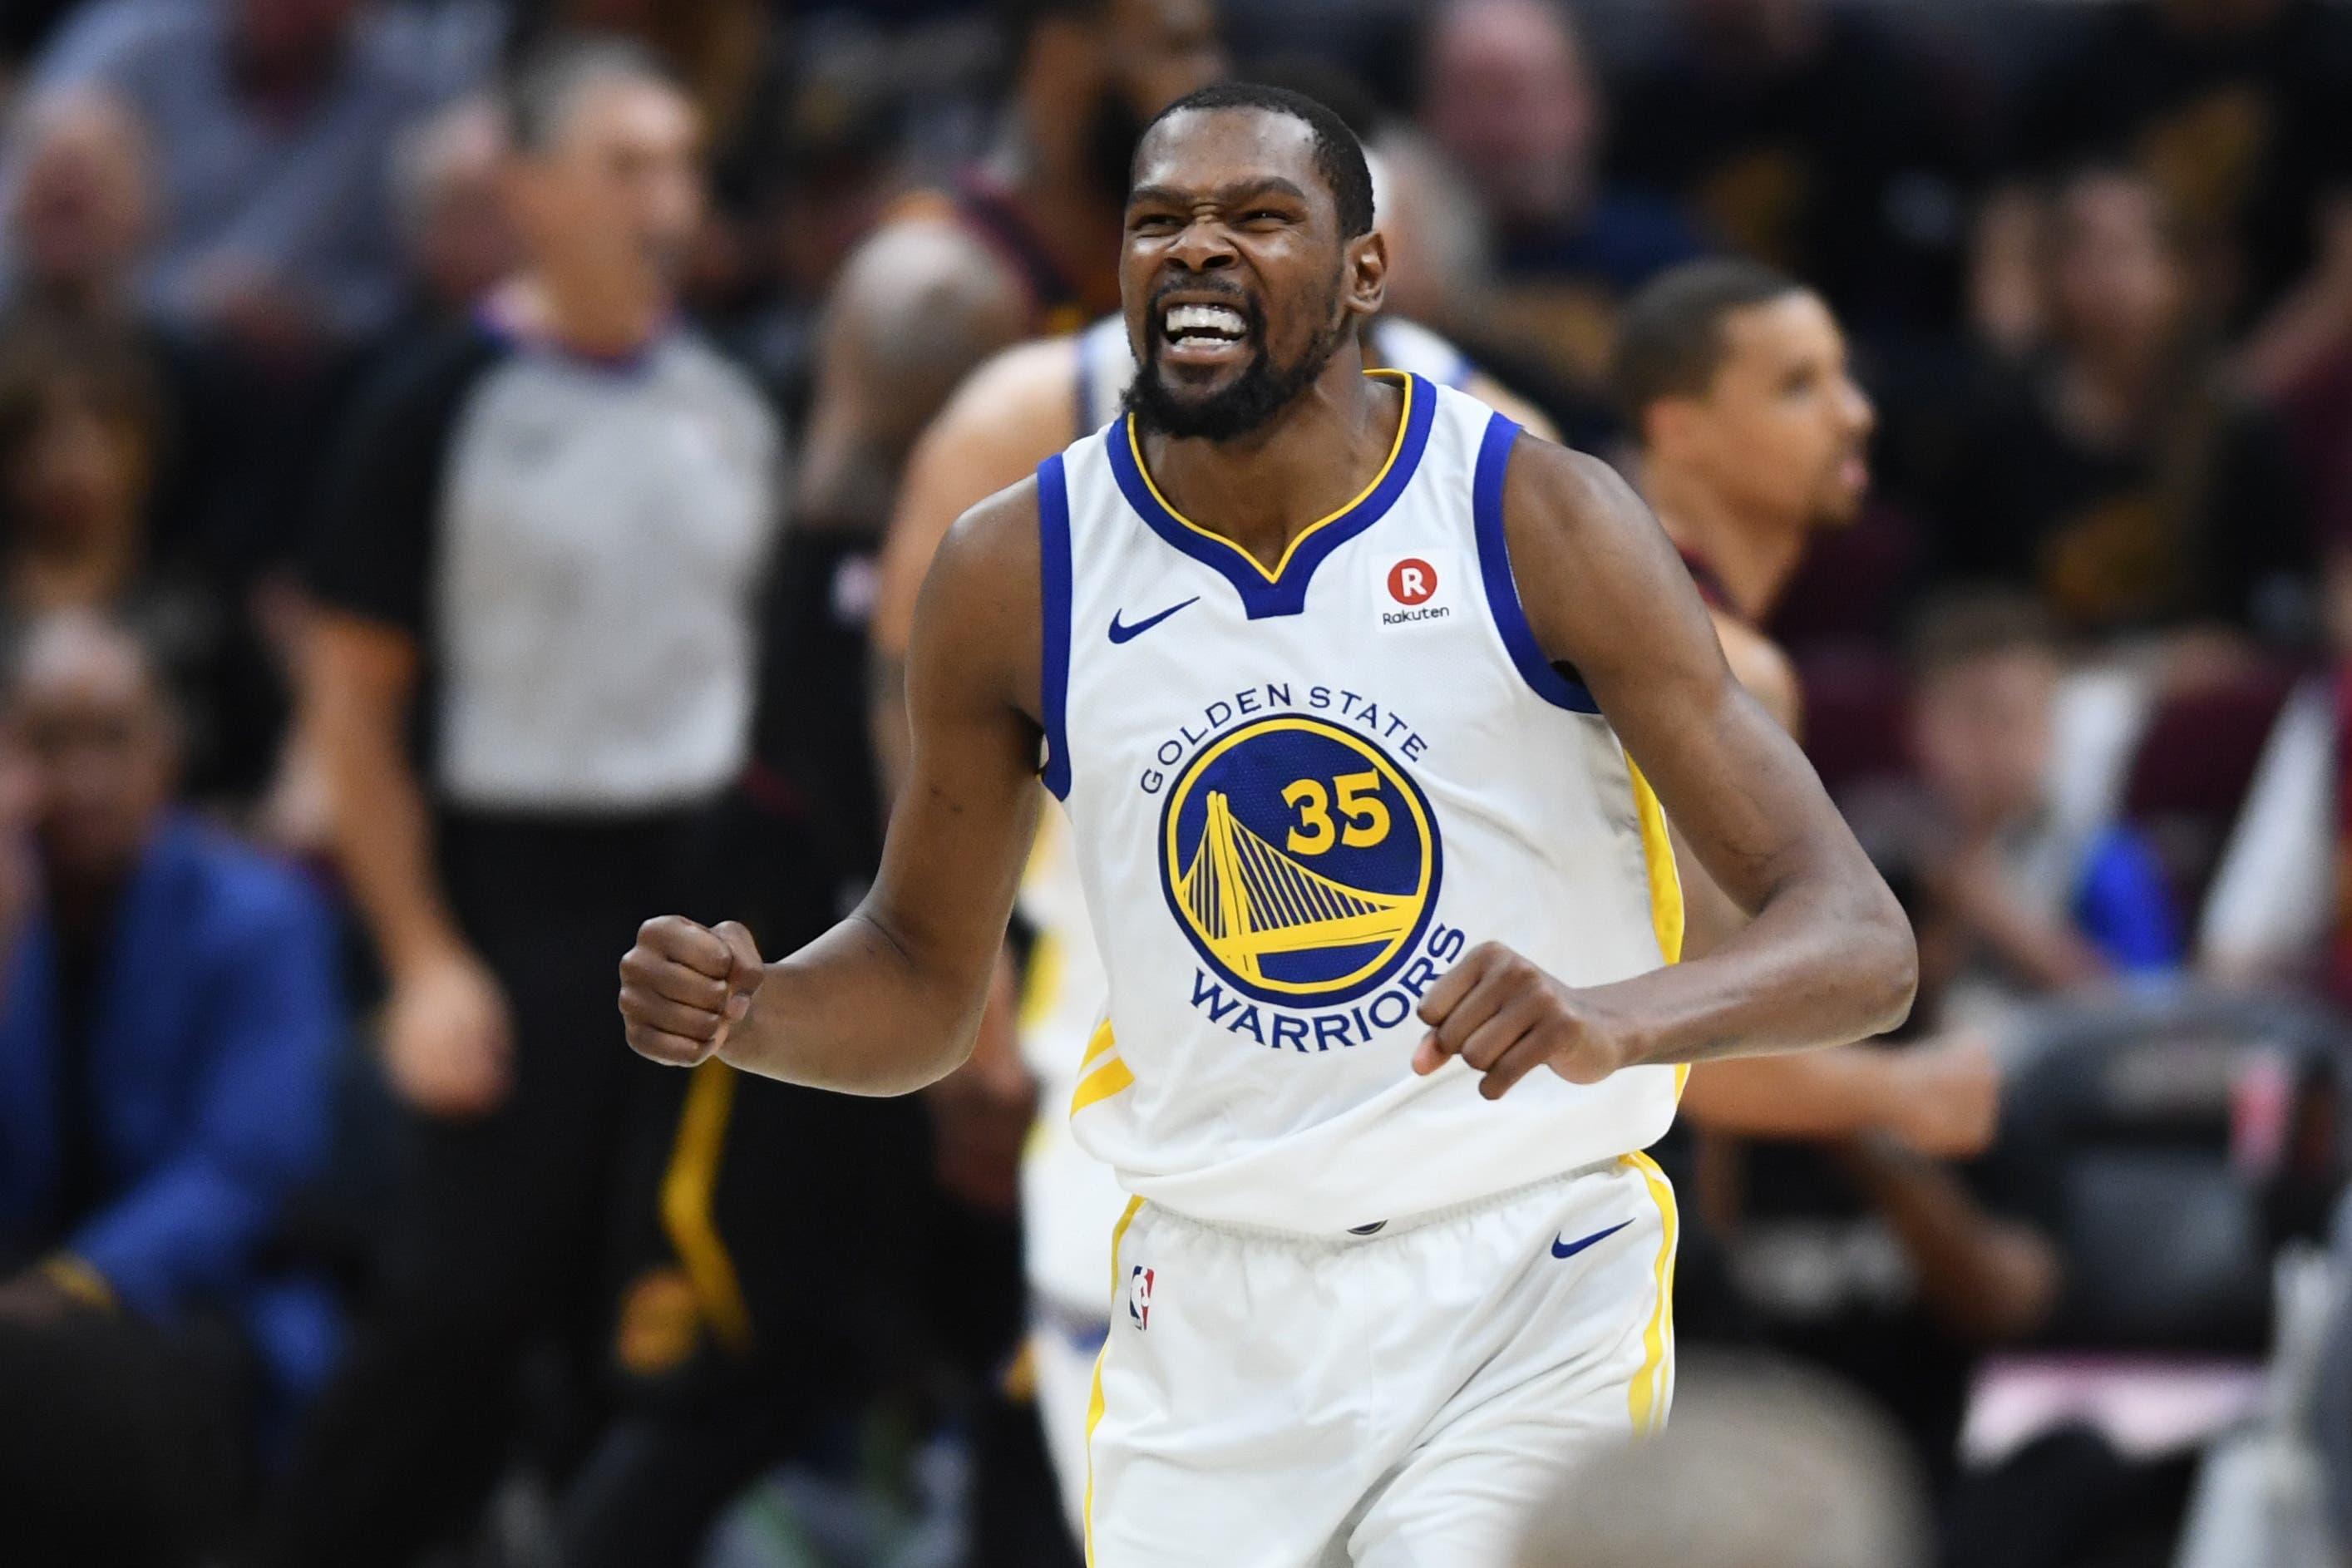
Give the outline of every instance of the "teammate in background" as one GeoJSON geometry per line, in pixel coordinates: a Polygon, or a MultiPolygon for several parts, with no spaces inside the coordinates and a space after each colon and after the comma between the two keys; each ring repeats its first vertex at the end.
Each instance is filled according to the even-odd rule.
{"type": "MultiPolygon", "coordinates": [[[[1865,498],[1874,408],[1849,372],[1844,338],[1825,303],[1796,280],[1750,261],[1706,259],[1665,273],[1628,302],[1614,355],[1612,380],[1636,447],[1635,481],[1689,566],[1734,674],[1786,730],[1801,731],[1799,686],[1786,656],[1760,628],[1818,531],[1850,525],[1865,498]]],[[[1712,1064],[1694,1069],[1681,1109],[1692,1123],[1712,1131],[1769,1137],[1834,1137],[1883,1131],[1920,1153],[1966,1155],[1980,1152],[1992,1134],[1999,1083],[1988,1047],[1971,1036],[1897,1052],[1862,1047],[1712,1064]]],[[[1686,952],[1706,952],[1734,933],[1747,918],[1705,874],[1685,871],[1686,952]]]]}
{"type": "MultiPolygon", "coordinates": [[[[1998,1072],[1985,1041],[1956,1032],[1895,1048],[1864,1046],[1695,1067],[1685,1097],[1703,1214],[1722,1233],[1745,1302],[1778,1338],[1867,1388],[1902,1415],[1930,1467],[1948,1465],[1969,1353],[2030,1331],[2054,1304],[2061,1267],[2051,1242],[2028,1224],[1990,1208],[1941,1156],[1976,1155],[1990,1142],[1998,1107],[1998,1072]],[[1746,1148],[1718,1133],[1744,1131],[1779,1140],[1746,1148]],[[1790,1269],[1808,1244],[1827,1251],[1815,1267],[1790,1269]],[[1890,1288],[1884,1261],[1892,1249],[1902,1283],[1890,1288]]],[[[1850,377],[1840,328],[1820,298],[1785,276],[1749,262],[1694,262],[1657,279],[1629,304],[1615,357],[1616,391],[1639,439],[1638,483],[1692,568],[1734,673],[1786,727],[1798,723],[1797,685],[1785,656],[1759,629],[1814,530],[1850,522],[1865,495],[1872,407],[1850,377]]],[[[1738,942],[1747,915],[1701,866],[1685,875],[1690,955],[1738,942]]],[[[1661,1150],[1670,1167],[1686,1152],[1661,1150]]]]}
{"type": "Polygon", "coordinates": [[[1857,1038],[1901,1018],[1916,968],[1904,919],[1784,731],[1734,681],[1687,577],[1643,506],[1603,465],[1529,437],[1472,398],[1394,372],[1366,376],[1358,328],[1381,307],[1386,261],[1360,147],[1335,115],[1294,94],[1235,86],[1180,100],[1142,138],[1127,211],[1121,297],[1143,360],[1125,419],[967,513],[938,555],[909,653],[910,762],[879,878],[856,914],[792,957],[764,966],[742,928],[652,919],[622,963],[621,1005],[634,1048],[674,1064],[708,1060],[851,1093],[908,1093],[950,1071],[970,1048],[1032,837],[1037,771],[1064,804],[1113,992],[1079,1136],[1136,1194],[1112,1241],[1119,1325],[1097,1366],[1087,1523],[1090,1561],[1193,1564],[1244,1551],[1256,1563],[1484,1564],[1500,1561],[1562,1455],[1654,1426],[1672,1395],[1672,1191],[1638,1150],[1666,1130],[1685,1061],[1857,1038]],[[1663,811],[1750,920],[1706,957],[1677,965],[1681,917],[1663,811]]]}

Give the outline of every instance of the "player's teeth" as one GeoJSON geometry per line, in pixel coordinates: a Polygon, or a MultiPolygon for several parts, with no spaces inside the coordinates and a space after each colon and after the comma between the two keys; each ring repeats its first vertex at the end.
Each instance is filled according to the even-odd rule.
{"type": "Polygon", "coordinates": [[[1245,324],[1239,313],[1228,308],[1204,305],[1180,305],[1168,310],[1165,325],[1171,334],[1180,337],[1195,333],[1237,338],[1245,331],[1245,324]]]}

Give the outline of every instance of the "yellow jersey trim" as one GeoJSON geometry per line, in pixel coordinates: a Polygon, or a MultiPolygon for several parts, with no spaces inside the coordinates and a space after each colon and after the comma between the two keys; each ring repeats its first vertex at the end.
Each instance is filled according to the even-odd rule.
{"type": "Polygon", "coordinates": [[[1685,927],[1685,911],[1673,844],[1661,803],[1629,752],[1626,760],[1641,834],[1654,935],[1665,963],[1672,964],[1681,960],[1685,927]]]}
{"type": "MultiPolygon", "coordinates": [[[[1681,961],[1685,931],[1685,910],[1672,839],[1661,803],[1628,752],[1626,761],[1642,837],[1654,931],[1664,962],[1671,964],[1681,961]]],[[[1691,1068],[1688,1063],[1675,1066],[1675,1089],[1677,1104],[1683,1095],[1691,1068]]]]}
{"type": "Polygon", "coordinates": [[[1074,1091],[1071,1107],[1072,1116],[1096,1103],[1120,1092],[1135,1084],[1134,1075],[1123,1061],[1113,1056],[1081,1080],[1074,1091]]]}
{"type": "Polygon", "coordinates": [[[1367,369],[1365,374],[1399,380],[1403,389],[1403,402],[1392,446],[1378,471],[1357,496],[1339,508],[1311,523],[1290,542],[1278,563],[1271,571],[1255,556],[1230,539],[1193,521],[1172,506],[1154,480],[1144,459],[1133,417],[1125,420],[1127,437],[1137,469],[1149,491],[1171,519],[1188,530],[1227,549],[1247,563],[1268,584],[1277,584],[1303,542],[1318,531],[1340,521],[1366,501],[1384,481],[1403,450],[1412,417],[1413,378],[1406,372],[1386,369],[1367,369]]]}

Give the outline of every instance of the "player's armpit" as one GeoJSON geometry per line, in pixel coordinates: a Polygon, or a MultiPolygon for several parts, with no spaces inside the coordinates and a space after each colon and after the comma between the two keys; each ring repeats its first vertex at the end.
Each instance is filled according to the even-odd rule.
{"type": "Polygon", "coordinates": [[[803,950],[770,966],[751,1012],[733,1032],[724,1055],[734,1065],[805,1084],[865,1094],[905,1093],[936,1080],[965,1058],[979,1021],[1035,824],[1042,645],[1036,490],[1033,480],[1000,493],[969,512],[942,542],[919,600],[909,657],[910,758],[875,887],[853,916],[803,950]]]}
{"type": "Polygon", "coordinates": [[[1021,284],[984,246],[945,222],[901,222],[879,230],[849,259],[828,303],[821,331],[809,430],[803,447],[794,514],[803,527],[877,535],[889,516],[903,464],[916,438],[963,377],[992,353],[1017,340],[1027,328],[1029,306],[1021,284]]]}
{"type": "Polygon", "coordinates": [[[1907,923],[1791,738],[1735,679],[1688,574],[1648,510],[1614,472],[1595,459],[1524,437],[1515,446],[1506,485],[1506,533],[1514,574],[1532,629],[1549,658],[1572,663],[1703,867],[1751,921],[1706,956],[1604,988],[1612,1009],[1641,1020],[1632,1060],[1676,1061],[1843,1042],[1885,1030],[1906,1016],[1916,983],[1916,959],[1907,923]]]}

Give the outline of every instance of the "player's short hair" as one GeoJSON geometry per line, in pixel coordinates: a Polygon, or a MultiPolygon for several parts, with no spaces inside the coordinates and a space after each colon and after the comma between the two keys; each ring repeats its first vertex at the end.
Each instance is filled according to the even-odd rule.
{"type": "Polygon", "coordinates": [[[562,138],[585,89],[602,81],[621,80],[655,84],[683,94],[684,89],[676,74],[656,53],[633,39],[601,34],[555,34],[529,46],[508,71],[500,99],[510,146],[525,154],[544,153],[562,138]]]}
{"type": "Polygon", "coordinates": [[[1948,590],[1931,598],[1914,619],[1904,642],[1905,664],[1915,684],[1981,659],[2022,652],[2059,656],[2063,641],[2056,618],[2041,601],[2019,590],[1978,584],[1948,590]]]}
{"type": "Polygon", "coordinates": [[[1683,264],[1659,276],[1635,294],[1621,314],[1610,371],[1610,385],[1620,412],[1639,437],[1643,416],[1656,402],[1672,397],[1703,395],[1728,353],[1724,321],[1733,313],[1804,292],[1806,287],[1785,273],[1754,261],[1738,258],[1709,258],[1683,264]]]}
{"type": "Polygon", "coordinates": [[[1165,120],[1181,112],[1250,110],[1287,116],[1304,123],[1312,134],[1316,167],[1335,199],[1341,235],[1349,239],[1370,231],[1376,219],[1372,180],[1362,144],[1347,122],[1328,106],[1303,93],[1256,82],[1234,81],[1213,84],[1195,90],[1171,103],[1145,127],[1146,138],[1165,120]]]}

